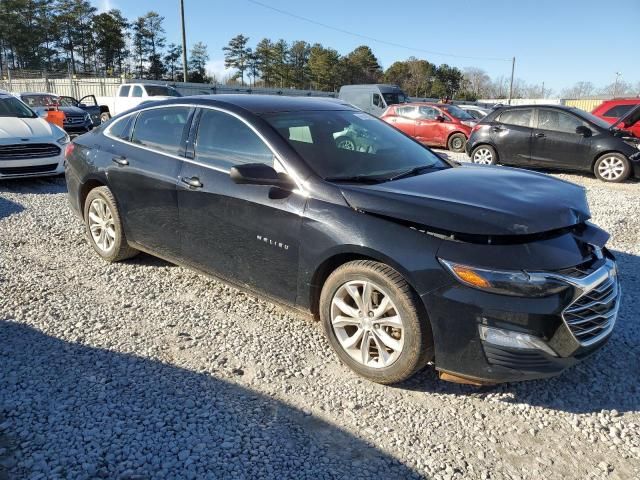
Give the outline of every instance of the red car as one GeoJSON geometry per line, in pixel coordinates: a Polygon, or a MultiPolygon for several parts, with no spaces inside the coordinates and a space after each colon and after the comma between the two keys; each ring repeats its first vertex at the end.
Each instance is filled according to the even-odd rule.
{"type": "Polygon", "coordinates": [[[385,121],[424,144],[435,147],[445,147],[454,152],[463,152],[472,129],[476,125],[477,120],[457,106],[449,104],[437,104],[417,102],[413,103],[393,105],[386,110],[381,117],[385,121]]]}
{"type": "MultiPolygon", "coordinates": [[[[635,107],[640,104],[640,98],[628,98],[624,99],[606,100],[591,112],[592,114],[606,121],[611,124],[615,122],[621,117],[627,114],[635,107]]],[[[631,132],[637,137],[640,137],[640,122],[638,122],[631,127],[623,130],[631,132]]]]}

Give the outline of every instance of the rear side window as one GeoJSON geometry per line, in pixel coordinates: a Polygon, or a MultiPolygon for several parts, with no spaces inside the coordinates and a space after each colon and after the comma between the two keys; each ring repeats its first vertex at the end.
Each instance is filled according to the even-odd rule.
{"type": "Polygon", "coordinates": [[[605,117],[611,117],[617,119],[629,113],[636,105],[618,105],[613,107],[606,111],[603,115],[605,117]]]}
{"type": "Polygon", "coordinates": [[[497,122],[505,124],[518,126],[529,127],[531,123],[532,113],[532,109],[520,109],[518,110],[510,110],[506,111],[499,115],[497,122]]]}
{"type": "Polygon", "coordinates": [[[572,115],[555,110],[540,109],[538,112],[538,129],[562,132],[567,133],[576,133],[576,128],[579,126],[585,125],[585,123],[572,115]]]}
{"type": "Polygon", "coordinates": [[[121,97],[126,97],[129,95],[130,87],[131,86],[124,86],[120,88],[119,95],[121,97]]]}
{"type": "Polygon", "coordinates": [[[112,136],[124,140],[130,140],[131,128],[135,115],[131,115],[124,118],[115,121],[115,123],[109,128],[108,133],[112,136]]]}
{"type": "Polygon", "coordinates": [[[425,106],[421,106],[420,108],[419,106],[419,118],[434,120],[440,115],[440,112],[434,108],[425,106]]]}
{"type": "MultiPolygon", "coordinates": [[[[274,165],[274,157],[272,152],[256,133],[243,122],[235,117],[226,113],[214,110],[204,109],[199,124],[196,146],[196,158],[203,163],[227,169],[239,164],[256,163],[262,163],[272,166],[274,165]]],[[[288,136],[293,135],[297,141],[308,143],[312,142],[309,129],[302,126],[295,126],[293,130],[287,129],[288,136]]]]}
{"type": "Polygon", "coordinates": [[[131,96],[134,97],[142,97],[143,92],[141,87],[139,86],[134,86],[131,96]]]}
{"type": "Polygon", "coordinates": [[[190,111],[189,107],[170,107],[166,108],[160,108],[143,111],[139,114],[135,125],[132,137],[132,142],[157,150],[171,154],[178,155],[181,151],[184,132],[190,111]]]}
{"type": "Polygon", "coordinates": [[[398,114],[400,116],[408,118],[415,119],[417,115],[416,107],[412,106],[408,106],[404,107],[396,107],[396,111],[398,114]]]}

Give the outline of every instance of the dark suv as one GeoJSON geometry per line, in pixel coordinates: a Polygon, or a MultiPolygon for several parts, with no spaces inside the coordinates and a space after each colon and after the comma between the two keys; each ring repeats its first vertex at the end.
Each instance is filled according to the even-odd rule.
{"type": "Polygon", "coordinates": [[[640,119],[640,106],[612,125],[597,117],[580,109],[561,106],[542,105],[499,108],[488,115],[474,128],[465,148],[474,164],[500,164],[526,167],[593,172],[598,179],[610,182],[620,182],[631,176],[640,177],[640,139],[616,127],[630,127],[640,119]]]}
{"type": "MultiPolygon", "coordinates": [[[[588,221],[590,215],[583,188],[545,175],[507,168],[452,164],[388,124],[345,104],[317,99],[251,95],[218,95],[211,97],[188,97],[141,105],[75,140],[66,150],[66,176],[71,206],[84,223],[88,240],[99,256],[109,262],[121,261],[143,251],[224,279],[321,318],[330,344],[342,361],[358,373],[381,384],[402,381],[433,360],[443,379],[480,384],[554,376],[602,346],[613,331],[619,304],[616,262],[604,246],[609,235],[588,221]],[[355,130],[368,139],[368,147],[360,151],[345,147],[342,133],[355,130]]],[[[283,317],[282,334],[286,337],[287,324],[283,317]]]]}

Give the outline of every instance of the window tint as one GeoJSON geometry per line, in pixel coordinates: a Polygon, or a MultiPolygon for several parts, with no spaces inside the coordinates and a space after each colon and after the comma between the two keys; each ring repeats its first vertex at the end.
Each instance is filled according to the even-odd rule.
{"type": "Polygon", "coordinates": [[[129,140],[131,131],[131,127],[134,122],[132,121],[137,115],[132,115],[115,121],[115,123],[109,128],[108,133],[112,136],[116,137],[123,140],[129,140]]]}
{"type": "Polygon", "coordinates": [[[132,97],[142,97],[143,92],[141,87],[139,86],[134,86],[132,92],[132,97]]]}
{"type": "Polygon", "coordinates": [[[373,96],[373,104],[378,107],[383,108],[385,108],[385,105],[380,94],[374,93],[373,96]]]}
{"type": "Polygon", "coordinates": [[[439,117],[440,113],[440,112],[434,108],[425,106],[421,106],[420,108],[419,106],[419,118],[431,120],[435,120],[438,115],[439,117]]]}
{"type": "Polygon", "coordinates": [[[132,142],[175,155],[178,155],[181,149],[182,139],[184,130],[189,114],[189,107],[171,107],[169,108],[160,108],[143,111],[139,114],[136,122],[132,138],[132,142]]]}
{"type": "MultiPolygon", "coordinates": [[[[199,161],[227,169],[239,164],[254,163],[262,163],[273,166],[274,162],[273,154],[263,141],[244,123],[231,115],[214,110],[204,109],[200,120],[196,145],[196,156],[199,161]]],[[[302,125],[295,125],[286,127],[286,132],[281,132],[285,137],[300,142],[311,143],[311,135],[307,136],[307,129],[302,125]]]]}
{"type": "Polygon", "coordinates": [[[605,117],[611,117],[617,119],[629,113],[636,105],[618,105],[613,107],[606,111],[603,115],[605,117]]]}
{"type": "Polygon", "coordinates": [[[129,95],[130,87],[131,86],[122,86],[119,92],[119,96],[122,97],[126,97],[129,95]]]}
{"type": "Polygon", "coordinates": [[[538,128],[540,129],[556,131],[568,133],[576,133],[576,128],[585,124],[581,120],[571,115],[555,110],[540,109],[538,113],[538,128]]]}
{"type": "Polygon", "coordinates": [[[504,112],[499,116],[497,121],[504,124],[520,126],[529,127],[532,115],[532,109],[520,109],[518,110],[509,110],[504,112]]]}

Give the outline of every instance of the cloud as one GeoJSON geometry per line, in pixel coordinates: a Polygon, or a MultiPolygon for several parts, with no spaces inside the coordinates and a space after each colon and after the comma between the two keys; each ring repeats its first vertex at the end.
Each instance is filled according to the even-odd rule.
{"type": "Polygon", "coordinates": [[[216,59],[208,62],[206,66],[207,73],[211,76],[215,76],[216,80],[221,83],[223,82],[231,75],[236,71],[231,68],[225,68],[224,63],[224,59],[216,59]]]}
{"type": "Polygon", "coordinates": [[[98,0],[96,6],[98,10],[98,13],[108,12],[108,11],[118,7],[110,0],[98,0]]]}

